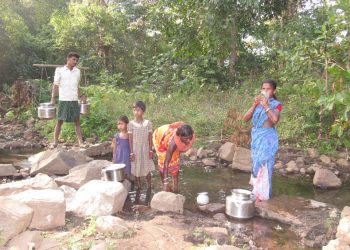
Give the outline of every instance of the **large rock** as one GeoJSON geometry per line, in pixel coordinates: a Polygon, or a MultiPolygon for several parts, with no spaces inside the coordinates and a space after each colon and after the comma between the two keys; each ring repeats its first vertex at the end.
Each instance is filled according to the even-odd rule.
{"type": "Polygon", "coordinates": [[[226,142],[226,143],[222,145],[219,149],[219,158],[226,161],[231,162],[232,162],[235,150],[235,146],[234,144],[230,142],[226,142]]]}
{"type": "Polygon", "coordinates": [[[327,169],[318,169],[315,174],[313,180],[313,184],[316,186],[323,188],[337,188],[341,186],[342,184],[341,180],[331,171],[327,169]]]}
{"type": "Polygon", "coordinates": [[[85,163],[89,160],[86,156],[81,153],[72,151],[68,152],[56,149],[52,150],[45,151],[37,156],[33,156],[33,158],[30,158],[33,163],[31,170],[31,175],[34,175],[38,173],[44,173],[50,175],[65,175],[69,173],[69,170],[75,166],[85,163]]]}
{"type": "Polygon", "coordinates": [[[343,218],[347,216],[349,216],[350,218],[350,207],[349,206],[345,206],[342,211],[341,214],[341,218],[343,218]]]}
{"type": "Polygon", "coordinates": [[[251,158],[251,151],[248,149],[240,147],[237,147],[235,151],[232,163],[232,168],[234,169],[238,169],[245,172],[251,172],[251,167],[252,163],[251,158]]]}
{"type": "Polygon", "coordinates": [[[183,213],[183,206],[185,201],[185,197],[182,195],[169,192],[162,191],[157,193],[153,196],[153,197],[151,201],[151,208],[160,211],[164,212],[168,212],[183,213]]]}
{"type": "Polygon", "coordinates": [[[87,216],[91,215],[100,216],[110,215],[122,210],[128,193],[122,184],[118,182],[114,182],[97,180],[93,180],[83,185],[78,191],[77,191],[71,204],[72,209],[71,211],[79,215],[83,216],[87,216]]]}
{"type": "Polygon", "coordinates": [[[16,236],[12,239],[11,239],[7,245],[11,250],[20,250],[29,249],[28,245],[32,243],[35,247],[35,249],[40,249],[40,246],[44,238],[41,236],[41,232],[39,231],[26,231],[16,236]]]}
{"type": "Polygon", "coordinates": [[[33,216],[33,210],[26,205],[20,202],[10,199],[6,197],[0,197],[0,238],[0,246],[4,246],[6,242],[18,234],[22,232],[29,226],[33,216]]]}
{"type": "Polygon", "coordinates": [[[0,185],[0,196],[7,196],[13,194],[22,192],[29,189],[57,189],[58,187],[54,180],[50,177],[44,174],[39,174],[32,178],[20,181],[13,182],[0,185]]]}
{"type": "Polygon", "coordinates": [[[80,152],[83,152],[86,156],[93,157],[98,156],[105,155],[112,152],[111,143],[112,142],[107,141],[97,144],[95,144],[86,149],[84,149],[80,152]]]}
{"type": "Polygon", "coordinates": [[[88,163],[83,164],[75,167],[70,170],[68,175],[66,176],[60,177],[55,179],[55,181],[59,186],[64,185],[65,185],[78,189],[83,185],[88,182],[92,180],[100,180],[101,178],[101,174],[102,168],[103,168],[111,164],[112,164],[112,162],[105,160],[95,160],[88,163]]]}
{"type": "Polygon", "coordinates": [[[128,226],[124,220],[120,218],[113,216],[101,216],[96,219],[96,228],[98,232],[105,233],[117,234],[119,236],[123,236],[124,233],[128,231],[128,226]]]}
{"type": "Polygon", "coordinates": [[[350,217],[348,216],[344,217],[339,221],[338,229],[337,227],[337,233],[336,235],[338,239],[342,242],[344,242],[349,245],[350,245],[350,217]]]}
{"type": "Polygon", "coordinates": [[[350,250],[350,246],[346,244],[346,243],[339,240],[340,239],[337,239],[329,241],[328,245],[322,247],[322,250],[350,250]]]}
{"type": "Polygon", "coordinates": [[[27,190],[21,193],[16,194],[9,196],[12,199],[20,201],[24,203],[28,206],[32,208],[34,212],[30,227],[31,228],[42,230],[46,230],[56,228],[56,227],[65,225],[65,203],[64,194],[61,190],[55,189],[47,189],[43,190],[27,190]]]}
{"type": "Polygon", "coordinates": [[[77,191],[72,187],[65,185],[60,186],[60,188],[63,191],[66,205],[66,211],[71,211],[72,209],[72,203],[74,199],[74,197],[77,191]]]}
{"type": "Polygon", "coordinates": [[[0,164],[0,177],[7,176],[13,176],[17,172],[15,167],[11,164],[0,164]]]}

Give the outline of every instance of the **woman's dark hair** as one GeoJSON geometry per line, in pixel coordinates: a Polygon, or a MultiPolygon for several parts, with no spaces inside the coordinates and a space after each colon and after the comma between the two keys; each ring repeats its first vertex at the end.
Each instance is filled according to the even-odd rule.
{"type": "Polygon", "coordinates": [[[75,52],[69,52],[67,56],[67,58],[76,57],[78,60],[80,58],[79,54],[75,52]]]}
{"type": "Polygon", "coordinates": [[[126,124],[130,123],[129,122],[129,120],[127,116],[123,115],[119,117],[118,120],[119,121],[121,121],[125,123],[126,124]]]}
{"type": "Polygon", "coordinates": [[[183,125],[178,128],[177,127],[176,134],[178,136],[185,137],[189,137],[193,136],[194,132],[191,126],[186,124],[183,125]]]}
{"type": "MultiPolygon", "coordinates": [[[[274,89],[272,90],[276,90],[277,86],[277,85],[276,81],[275,81],[271,79],[268,79],[264,81],[263,80],[262,85],[265,83],[270,84],[270,86],[274,89]]],[[[277,98],[275,94],[274,93],[273,98],[277,100],[277,98]]]]}
{"type": "Polygon", "coordinates": [[[144,102],[142,101],[136,101],[133,106],[133,108],[140,108],[144,113],[146,110],[146,106],[144,102]]]}

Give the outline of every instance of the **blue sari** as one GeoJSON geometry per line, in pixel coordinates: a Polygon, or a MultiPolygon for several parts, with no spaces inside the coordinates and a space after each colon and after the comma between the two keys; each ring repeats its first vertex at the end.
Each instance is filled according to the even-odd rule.
{"type": "MultiPolygon", "coordinates": [[[[278,143],[278,136],[277,132],[275,128],[263,128],[263,125],[268,118],[267,114],[264,109],[262,105],[258,105],[255,110],[252,118],[253,126],[251,133],[252,140],[251,144],[252,166],[252,174],[255,179],[257,177],[260,169],[263,165],[267,166],[268,173],[269,191],[269,197],[272,198],[272,176],[275,160],[275,154],[277,153],[279,144],[278,143]]],[[[269,107],[271,110],[275,110],[277,106],[282,103],[273,98],[269,98],[269,107]]]]}

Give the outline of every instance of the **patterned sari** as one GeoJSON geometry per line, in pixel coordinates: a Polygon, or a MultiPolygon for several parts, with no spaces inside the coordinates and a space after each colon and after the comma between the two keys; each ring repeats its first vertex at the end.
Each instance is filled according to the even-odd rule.
{"type": "Polygon", "coordinates": [[[191,148],[195,138],[194,134],[192,141],[187,145],[183,144],[180,139],[176,134],[177,128],[183,125],[183,122],[175,122],[175,123],[164,125],[156,129],[153,134],[153,142],[158,158],[158,165],[162,174],[164,170],[164,163],[166,158],[166,154],[170,144],[174,141],[177,147],[175,151],[172,156],[168,166],[168,172],[175,177],[178,173],[180,166],[179,167],[180,159],[180,153],[186,151],[191,148]]]}
{"type": "MultiPolygon", "coordinates": [[[[255,110],[252,118],[253,126],[251,134],[252,140],[251,144],[252,164],[252,175],[251,184],[253,184],[253,192],[256,198],[260,200],[266,200],[272,197],[272,176],[275,160],[275,155],[278,149],[278,136],[277,132],[275,128],[263,128],[263,125],[268,118],[268,117],[262,105],[258,105],[255,110]]],[[[269,107],[271,110],[275,110],[277,106],[281,104],[281,103],[273,98],[269,98],[269,107]]]]}

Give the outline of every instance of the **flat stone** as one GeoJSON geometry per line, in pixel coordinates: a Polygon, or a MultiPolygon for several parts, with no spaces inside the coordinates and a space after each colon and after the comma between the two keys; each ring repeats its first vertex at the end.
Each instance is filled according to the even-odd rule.
{"type": "Polygon", "coordinates": [[[42,190],[27,190],[21,193],[15,194],[8,197],[10,198],[24,203],[28,206],[34,211],[32,220],[30,224],[30,228],[42,230],[54,229],[54,228],[65,225],[65,203],[64,194],[61,190],[55,189],[46,189],[42,190]]]}
{"type": "Polygon", "coordinates": [[[33,215],[33,209],[21,202],[16,201],[6,197],[0,197],[0,229],[1,235],[0,246],[4,246],[6,243],[8,241],[25,230],[30,225],[33,215]]]}
{"type": "Polygon", "coordinates": [[[235,145],[231,142],[227,142],[221,146],[218,151],[219,153],[219,158],[226,161],[231,162],[232,162],[235,150],[235,145]]]}
{"type": "Polygon", "coordinates": [[[321,155],[319,158],[321,162],[327,165],[331,163],[331,161],[330,157],[329,157],[325,155],[321,155]]]}
{"type": "Polygon", "coordinates": [[[209,203],[209,204],[201,206],[202,209],[200,209],[204,212],[211,213],[217,213],[224,212],[225,210],[225,204],[219,203],[209,203]]]}
{"type": "Polygon", "coordinates": [[[59,186],[64,185],[65,185],[78,189],[83,185],[88,182],[92,180],[100,180],[101,178],[101,172],[103,168],[107,166],[112,164],[112,162],[105,160],[94,160],[87,163],[80,165],[77,166],[69,170],[69,174],[65,176],[61,177],[55,179],[55,181],[59,186]]]}
{"type": "Polygon", "coordinates": [[[223,213],[218,213],[214,215],[213,218],[215,220],[221,221],[222,222],[227,221],[227,218],[225,214],[223,213]]]}
{"type": "Polygon", "coordinates": [[[204,158],[203,160],[202,158],[202,163],[206,166],[210,166],[215,167],[217,165],[215,161],[215,158],[204,158]]]}
{"type": "Polygon", "coordinates": [[[151,208],[162,212],[173,212],[182,214],[183,212],[183,206],[185,201],[185,197],[184,196],[180,194],[176,194],[169,192],[162,191],[157,193],[153,196],[153,197],[151,201],[151,208]]]}
{"type": "Polygon", "coordinates": [[[11,164],[0,164],[0,177],[8,176],[12,176],[17,173],[16,168],[11,164]]]}
{"type": "Polygon", "coordinates": [[[7,196],[13,194],[22,192],[29,189],[57,189],[58,187],[57,185],[52,178],[44,174],[39,174],[32,178],[20,181],[13,182],[0,185],[0,196],[7,196]]]}
{"type": "Polygon", "coordinates": [[[236,147],[232,163],[232,167],[233,169],[237,169],[246,172],[251,172],[251,168],[252,164],[251,159],[251,151],[248,149],[240,147],[236,147]]]}
{"type": "Polygon", "coordinates": [[[335,233],[335,229],[327,227],[325,221],[337,219],[329,216],[335,212],[339,218],[340,212],[335,207],[329,204],[318,202],[312,200],[299,197],[295,197],[284,195],[272,197],[269,201],[257,202],[255,203],[257,215],[264,218],[275,220],[279,222],[291,225],[291,230],[297,234],[307,246],[319,248],[320,247],[327,244],[328,241],[331,240],[332,234],[331,230],[334,230],[333,234],[335,233]]]}
{"type": "Polygon", "coordinates": [[[338,159],[336,162],[337,165],[343,168],[346,168],[350,166],[350,162],[348,160],[344,159],[340,158],[342,159],[338,159]]]}
{"type": "Polygon", "coordinates": [[[73,212],[78,215],[86,217],[91,215],[100,216],[110,215],[121,211],[124,205],[128,192],[120,182],[105,181],[97,180],[93,180],[81,186],[74,196],[73,200],[70,204],[71,210],[66,210],[73,212]]]}
{"type": "Polygon", "coordinates": [[[325,188],[339,188],[342,184],[341,180],[337,177],[334,173],[327,169],[318,169],[315,174],[313,180],[313,184],[318,187],[325,188]]]}
{"type": "Polygon", "coordinates": [[[123,236],[123,234],[129,230],[128,226],[124,220],[120,218],[113,216],[101,216],[96,219],[96,228],[98,232],[105,233],[109,233],[116,234],[119,236],[123,236]]]}

